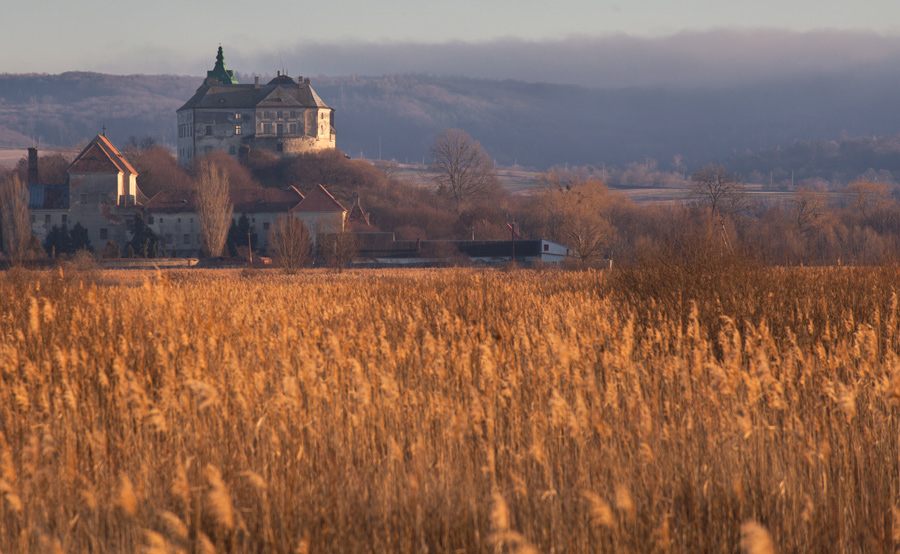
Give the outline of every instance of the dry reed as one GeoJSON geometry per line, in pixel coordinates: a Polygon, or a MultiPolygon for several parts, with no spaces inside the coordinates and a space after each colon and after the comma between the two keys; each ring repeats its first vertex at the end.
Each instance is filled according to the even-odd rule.
{"type": "Polygon", "coordinates": [[[619,274],[457,270],[276,274],[265,270],[245,279],[232,272],[103,273],[102,281],[50,273],[14,272],[0,277],[0,552],[126,552],[593,552],[800,551],[893,552],[898,543],[900,356],[899,269],[751,269],[665,290],[666,271],[619,274]]]}

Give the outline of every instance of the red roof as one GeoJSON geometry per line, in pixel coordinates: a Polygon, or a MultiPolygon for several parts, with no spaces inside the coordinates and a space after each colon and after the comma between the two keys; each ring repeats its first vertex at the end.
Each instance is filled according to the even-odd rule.
{"type": "Polygon", "coordinates": [[[158,193],[145,203],[145,207],[148,211],[153,212],[173,213],[192,212],[196,211],[195,204],[197,191],[193,189],[177,189],[175,190],[164,190],[158,193]]]}
{"type": "Polygon", "coordinates": [[[97,135],[74,160],[67,169],[67,173],[121,173],[137,175],[138,173],[105,136],[97,135]]]}
{"type": "Polygon", "coordinates": [[[347,210],[320,184],[307,194],[304,199],[291,210],[293,212],[344,212],[347,210]]]}
{"type": "Polygon", "coordinates": [[[291,187],[285,190],[268,188],[244,189],[232,190],[230,194],[235,213],[276,212],[288,212],[305,198],[295,189],[291,187]]]}
{"type": "MultiPolygon", "coordinates": [[[[267,188],[245,189],[235,189],[230,191],[229,195],[233,205],[234,214],[251,213],[287,213],[304,198],[295,188],[291,187],[284,190],[267,188]]],[[[162,190],[145,204],[147,210],[153,212],[174,213],[197,212],[197,191],[193,189],[162,190]]]]}

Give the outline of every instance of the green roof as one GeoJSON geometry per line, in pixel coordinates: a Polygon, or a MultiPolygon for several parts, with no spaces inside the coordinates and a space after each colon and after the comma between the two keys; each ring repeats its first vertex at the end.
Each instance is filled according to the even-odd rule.
{"type": "Polygon", "coordinates": [[[226,69],[224,59],[223,50],[221,46],[219,46],[216,58],[216,63],[213,70],[207,72],[207,81],[211,79],[220,84],[238,84],[238,82],[233,75],[233,71],[226,69]]]}

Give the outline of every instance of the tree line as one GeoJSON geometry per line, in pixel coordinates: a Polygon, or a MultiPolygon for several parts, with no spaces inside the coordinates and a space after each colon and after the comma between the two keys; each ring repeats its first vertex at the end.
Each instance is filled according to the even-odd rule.
{"type": "MultiPolygon", "coordinates": [[[[595,168],[551,169],[539,175],[539,187],[531,194],[510,194],[498,182],[489,156],[481,144],[461,130],[447,130],[437,136],[431,147],[435,180],[430,186],[407,180],[393,165],[351,160],[336,150],[284,158],[265,151],[253,151],[244,165],[221,151],[202,157],[191,167],[183,170],[169,151],[148,140],[130,140],[123,151],[139,172],[138,185],[149,196],[170,188],[198,188],[205,255],[248,255],[256,246],[246,238],[255,234],[246,215],[234,213],[225,193],[229,188],[292,187],[307,191],[320,183],[347,207],[358,197],[374,230],[393,232],[398,240],[433,239],[509,239],[513,227],[523,238],[544,238],[564,244],[574,250],[578,266],[592,266],[610,258],[625,264],[682,255],[700,258],[717,253],[739,253],[769,264],[869,264],[893,261],[900,246],[900,208],[894,183],[860,177],[836,191],[808,182],[776,199],[758,200],[746,194],[744,180],[728,167],[712,165],[681,177],[694,193],[682,203],[637,204],[599,178],[595,168]]],[[[79,239],[79,229],[53,231],[45,244],[34,246],[29,226],[17,227],[21,212],[25,164],[2,175],[0,225],[8,257],[21,259],[39,251],[61,253],[92,246],[79,239]]],[[[131,240],[118,255],[157,256],[171,254],[157,251],[157,239],[142,220],[135,219],[131,240]]],[[[277,225],[271,248],[283,259],[297,259],[296,239],[303,242],[310,231],[277,225]]],[[[353,255],[347,238],[341,238],[323,247],[344,262],[353,255]]],[[[299,267],[318,254],[307,247],[295,264],[299,267]]],[[[64,165],[52,155],[46,160],[51,168],[64,165]]],[[[649,162],[644,166],[647,176],[659,171],[649,162]]],[[[104,255],[116,255],[110,245],[102,246],[104,255]]]]}

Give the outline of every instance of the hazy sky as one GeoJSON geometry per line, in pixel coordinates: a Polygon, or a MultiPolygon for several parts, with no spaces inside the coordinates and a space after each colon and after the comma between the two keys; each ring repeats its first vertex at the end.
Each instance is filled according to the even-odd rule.
{"type": "MultiPolygon", "coordinates": [[[[353,63],[346,59],[371,49],[403,54],[404,63],[393,63],[391,71],[424,71],[415,58],[417,46],[442,46],[503,45],[512,54],[524,46],[595,44],[617,37],[650,39],[652,44],[687,31],[768,29],[801,32],[843,31],[891,38],[900,36],[900,3],[896,0],[742,0],[596,0],[453,0],[334,0],[327,2],[221,0],[215,3],[190,0],[81,0],[36,0],[8,2],[2,9],[5,30],[0,35],[0,73],[55,73],[72,70],[87,70],[114,73],[167,73],[200,75],[212,66],[217,45],[223,43],[229,68],[248,73],[271,73],[284,66],[292,74],[343,74],[353,63]],[[330,48],[341,52],[342,65],[332,68],[309,59],[315,55],[319,61],[330,48]]],[[[376,66],[367,73],[378,74],[385,71],[376,66]]],[[[502,56],[494,61],[502,68],[502,56]]],[[[432,72],[448,71],[435,66],[432,72]]],[[[465,66],[453,71],[466,73],[465,66]]]]}

